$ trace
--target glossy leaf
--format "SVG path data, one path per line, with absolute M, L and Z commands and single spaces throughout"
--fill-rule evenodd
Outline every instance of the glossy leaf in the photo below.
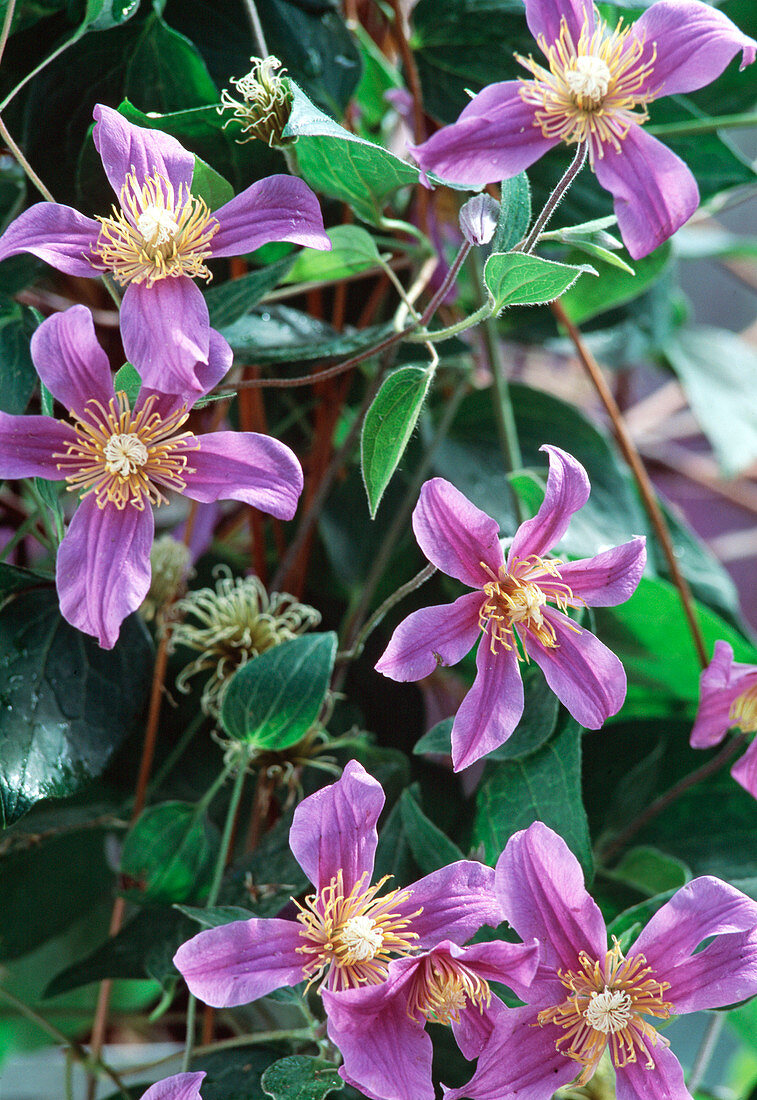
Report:
M 261 1079 L 261 1086 L 264 1092 L 275 1100 L 323 1100 L 331 1093 L 342 1089 L 345 1085 L 338 1072 L 337 1067 L 314 1057 L 301 1055 L 292 1055 L 276 1062 L 265 1070 Z
M 671 250 L 670 245 L 666 243 L 649 255 L 639 260 L 629 261 L 634 273 L 617 268 L 603 271 L 600 280 L 582 280 L 570 289 L 562 299 L 562 305 L 573 323 L 580 324 L 610 310 L 634 300 L 647 290 L 659 279 L 669 262 Z M 628 256 L 624 250 L 622 257 Z
M 211 211 L 219 208 L 231 200 L 234 196 L 233 186 L 217 171 L 199 157 L 195 156 L 195 161 L 191 184 L 191 191 L 194 196 L 203 199 Z
M 410 850 L 417 865 L 425 875 L 465 857 L 456 844 L 436 825 L 426 815 L 407 789 L 401 795 L 399 803 L 401 820 Z
M 248 920 L 254 915 L 250 910 L 237 906 L 225 906 L 197 907 L 177 904 L 176 908 L 187 916 L 194 920 L 204 928 L 210 928 L 217 927 L 240 920 Z
M 30 308 L 3 296 L 0 300 L 0 410 L 12 414 L 24 414 L 37 383 L 37 375 L 30 355 L 30 339 L 39 324 Z
M 377 267 L 380 261 L 378 249 L 374 239 L 366 230 L 354 225 L 340 225 L 327 230 L 327 234 L 332 243 L 332 251 L 303 250 L 297 256 L 291 269 L 282 281 L 286 283 L 329 282 L 341 280 L 361 271 Z
M 384 381 L 364 420 L 361 439 L 362 472 L 372 518 L 374 517 L 386 487 L 403 455 L 408 442 L 414 430 L 429 387 L 432 375 L 427 368 L 408 366 L 392 372 Z
M 535 256 L 512 252 L 508 253 L 492 253 L 485 264 L 484 277 L 493 308 L 499 313 L 508 306 L 519 305 L 537 305 L 547 303 L 561 296 L 584 272 L 597 275 L 595 269 L 587 265 L 574 266 L 558 263 Z
M 199 899 L 209 886 L 218 845 L 218 833 L 194 803 L 166 802 L 145 809 L 125 838 L 119 867 L 124 895 L 132 900 L 157 901 L 166 903 L 181 902 L 194 898 Z
M 221 327 L 221 333 L 237 354 L 254 356 L 254 361 L 259 364 L 348 357 L 379 342 L 392 331 L 389 325 L 376 325 L 357 331 L 338 332 L 329 325 L 290 307 L 277 305 L 268 307 L 263 311 L 256 311 L 239 318 L 235 323 Z
M 336 635 L 332 633 L 311 634 L 281 643 L 248 662 L 234 674 L 224 693 L 221 714 L 221 723 L 226 733 L 233 739 L 268 750 L 280 751 L 294 745 L 316 722 L 326 696 L 336 653 Z
M 117 392 L 121 391 L 125 392 L 129 402 L 130 407 L 133 408 L 138 397 L 142 382 L 141 378 L 135 367 L 127 361 L 116 373 L 114 377 L 114 390 Z
M 274 263 L 217 286 L 211 286 L 204 294 L 209 309 L 210 323 L 214 328 L 223 329 L 243 317 L 270 291 L 280 283 L 295 262 L 296 254 L 292 254 Z

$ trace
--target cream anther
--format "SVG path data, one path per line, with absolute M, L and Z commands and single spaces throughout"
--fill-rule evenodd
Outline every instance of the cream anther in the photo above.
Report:
M 345 951 L 345 961 L 352 962 L 363 962 L 373 959 L 382 947 L 384 938 L 381 928 L 377 926 L 374 920 L 369 915 L 360 915 L 349 919 L 345 923 L 339 934 L 339 940 Z
M 113 435 L 106 443 L 103 452 L 106 470 L 111 474 L 117 475 L 125 479 L 136 473 L 138 469 L 147 463 L 149 456 L 148 449 L 135 433 Z
M 611 71 L 605 61 L 594 55 L 578 55 L 574 61 L 574 67 L 565 71 L 565 81 L 580 107 L 598 107 L 607 94 L 612 77 Z
M 613 1034 L 620 1031 L 627 1025 L 633 1014 L 633 1002 L 631 997 L 628 993 L 621 990 L 614 990 L 606 989 L 602 992 L 594 992 L 584 1012 L 584 1016 L 590 1027 L 605 1034 Z
M 169 210 L 156 206 L 148 206 L 137 218 L 137 228 L 147 244 L 155 246 L 163 245 L 172 239 L 179 231 L 179 225 Z

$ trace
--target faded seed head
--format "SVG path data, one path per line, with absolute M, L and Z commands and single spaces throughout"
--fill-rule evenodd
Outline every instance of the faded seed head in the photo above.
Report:
M 251 58 L 252 70 L 240 79 L 229 78 L 242 99 L 235 99 L 225 88 L 221 94 L 221 105 L 218 109 L 219 114 L 228 109 L 233 110 L 233 116 L 242 126 L 244 136 L 238 143 L 259 139 L 264 141 L 271 147 L 283 147 L 293 144 L 297 137 L 283 137 L 283 131 L 290 117 L 293 99 L 285 69 L 280 73 L 281 64 L 273 55 L 263 59 Z

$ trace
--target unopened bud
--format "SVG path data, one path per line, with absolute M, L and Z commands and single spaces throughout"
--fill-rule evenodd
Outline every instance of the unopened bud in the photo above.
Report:
M 235 118 L 241 123 L 244 136 L 239 143 L 256 139 L 264 140 L 270 147 L 282 147 L 293 144 L 295 137 L 283 137 L 283 131 L 290 117 L 293 99 L 291 89 L 284 70 L 280 73 L 281 64 L 273 55 L 263 59 L 251 58 L 252 70 L 240 79 L 231 78 L 230 83 L 235 86 L 242 100 L 236 99 L 225 88 L 221 94 L 221 106 L 217 109 L 221 113 L 227 109 L 233 110 Z
M 499 212 L 499 203 L 487 193 L 483 192 L 474 196 L 465 203 L 461 209 L 459 219 L 460 228 L 466 241 L 472 245 L 482 245 L 490 242 L 494 234 L 497 224 Z

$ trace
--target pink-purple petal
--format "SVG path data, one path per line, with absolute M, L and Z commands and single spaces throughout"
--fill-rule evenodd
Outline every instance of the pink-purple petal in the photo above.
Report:
M 499 541 L 499 528 L 497 522 L 477 507 L 449 482 L 442 478 L 435 478 L 423 484 L 412 518 L 413 529 L 419 546 L 430 562 L 445 573 L 474 588 L 479 588 L 490 579 L 481 563 L 485 564 L 496 575 L 504 560 Z
M 507 1010 L 499 997 L 492 993 L 490 1002 L 479 1007 L 469 1002 L 460 1013 L 460 1018 L 457 1023 L 453 1021 L 451 1025 L 455 1040 L 465 1059 L 472 1060 L 478 1057 L 491 1037 L 499 1015 Z
M 66 474 L 58 469 L 57 461 L 52 455 L 65 453 L 66 444 L 75 442 L 76 437 L 72 427 L 66 423 L 42 415 L 14 415 L 0 412 L 0 479 L 40 477 L 50 480 L 62 480 Z
M 31 338 L 31 353 L 39 376 L 55 398 L 77 417 L 81 416 L 88 400 L 95 399 L 105 407 L 114 394 L 113 381 L 108 358 L 96 338 L 92 314 L 84 305 L 75 305 L 65 311 L 52 315 L 41 324 Z
M 479 187 L 513 177 L 526 169 L 557 144 L 557 140 L 545 138 L 535 119 L 535 107 L 524 102 L 519 93 L 520 81 L 507 81 L 488 86 L 467 105 L 456 122 L 442 128 L 425 142 L 409 148 L 423 172 L 432 172 L 448 180 L 471 187 Z
M 608 718 L 619 711 L 625 699 L 627 684 L 625 671 L 621 662 L 595 635 L 583 628 L 579 628 L 565 615 L 551 608 L 544 608 L 543 617 L 554 628 L 557 645 L 549 649 L 527 630 L 521 632 L 526 653 L 541 667 L 550 688 L 581 726 L 591 729 L 599 729 Z
M 716 79 L 737 53 L 742 52 L 741 69 L 754 62 L 757 43 L 745 34 L 721 11 L 697 0 L 656 0 L 632 26 L 632 36 L 644 44 L 640 65 L 652 64 L 652 70 L 644 90 L 664 96 L 689 92 L 702 88 Z
M 30 253 L 38 257 L 58 270 L 71 275 L 93 278 L 101 273 L 92 266 L 91 251 L 98 237 L 100 228 L 98 222 L 86 217 L 70 207 L 50 202 L 44 202 L 35 205 L 25 211 L 11 223 L 0 239 L 0 261 L 20 253 Z
M 757 993 L 757 903 L 731 885 L 711 876 L 705 876 L 694 880 L 680 889 L 649 921 L 628 954 L 642 954 L 660 979 L 671 984 L 664 997 L 673 1003 L 676 1014 L 727 1005 Z M 692 954 L 703 941 L 714 936 L 721 937 L 702 952 Z
M 461 944 L 477 932 L 483 924 L 495 927 L 503 920 L 502 906 L 494 893 L 494 870 L 479 862 L 463 860 L 440 869 L 409 886 L 409 899 L 394 907 L 399 912 L 410 915 L 422 906 L 422 913 L 412 918 L 412 931 L 418 935 L 417 945 L 422 948 L 435 947 L 443 938 Z
M 603 959 L 607 949 L 606 929 L 600 910 L 585 888 L 582 871 L 577 859 L 560 836 L 541 822 L 536 822 L 526 830 L 515 833 L 510 839 L 496 866 L 496 888 L 507 920 L 524 941 L 539 940 L 541 947 L 541 960 L 537 975 L 538 985 L 555 987 L 556 1003 L 564 998 L 564 989 L 556 978 L 557 969 L 576 970 L 579 952 L 586 951 L 592 958 Z M 540 999 L 543 992 L 535 986 L 534 991 Z
M 193 394 L 196 400 L 204 391 L 205 372 L 197 367 L 208 363 L 210 348 L 208 308 L 201 291 L 186 275 L 159 280 L 151 288 L 145 284 L 130 283 L 127 287 L 121 304 L 121 333 L 126 356 L 135 367 L 147 388 L 175 394 Z
M 183 1072 L 164 1079 L 151 1086 L 142 1096 L 140 1100 L 200 1100 L 200 1086 L 207 1073 L 202 1072 Z
M 133 172 L 140 187 L 147 176 L 159 174 L 169 181 L 178 192 L 180 184 L 189 189 L 194 171 L 194 156 L 182 147 L 176 139 L 158 130 L 136 126 L 110 107 L 98 103 L 92 112 L 96 122 L 93 134 L 95 145 L 100 154 L 107 177 L 115 192 L 119 195 L 127 174 Z
M 211 243 L 213 256 L 231 256 L 251 252 L 264 244 L 274 241 L 287 241 L 320 250 L 330 250 L 332 246 L 324 228 L 322 214 L 316 196 L 304 181 L 296 177 L 284 175 L 275 175 L 258 181 L 213 213 L 220 226 Z
M 185 388 L 182 392 L 169 393 L 142 384 L 134 409 L 135 413 L 144 405 L 151 396 L 156 400 L 152 407 L 164 418 L 181 408 L 191 408 L 199 398 L 213 389 L 229 370 L 232 364 L 233 352 L 225 339 L 216 330 L 210 329 L 209 355 L 207 363 L 197 362 L 193 382 L 198 382 L 202 390 L 198 393 L 197 389 Z
M 527 944 L 510 943 L 502 940 L 496 940 L 462 947 L 448 941 L 441 942 L 430 954 L 446 954 L 464 965 L 488 982 L 498 982 L 508 987 L 522 1000 L 528 1000 L 528 992 L 536 972 L 540 954 L 540 946 L 535 939 Z
M 547 45 L 552 45 L 559 38 L 561 30 L 561 20 L 565 20 L 573 40 L 577 43 L 583 28 L 586 24 L 590 32 L 595 28 L 594 7 L 591 0 L 524 0 L 527 24 L 534 38 L 544 37 Z
M 646 560 L 645 537 L 638 537 L 626 543 L 602 552 L 591 558 L 572 561 L 559 567 L 560 578 L 570 587 L 573 594 L 583 600 L 587 606 L 613 606 L 628 600 L 636 589 L 641 578 Z M 544 580 L 538 582 L 545 592 L 549 591 L 551 584 L 550 576 L 545 575 Z
M 451 604 L 436 605 L 413 612 L 396 628 L 384 653 L 375 666 L 377 671 L 397 681 L 415 681 L 431 674 L 437 667 L 454 665 L 471 649 L 480 633 L 478 614 L 483 595 L 479 591 L 464 594 Z
M 488 631 L 482 638 L 476 655 L 477 673 L 474 683 L 458 708 L 452 728 L 452 754 L 455 772 L 465 768 L 505 742 L 511 735 L 521 718 L 524 706 L 524 692 L 516 651 L 501 649 L 492 654 Z
M 303 483 L 302 470 L 296 457 L 289 447 L 271 437 L 251 432 L 222 431 L 199 436 L 200 449 L 188 455 L 190 472 L 185 471 L 185 495 L 203 503 L 221 499 L 239 500 L 281 519 L 291 519 L 296 510 Z
M 299 864 L 318 891 L 327 886 L 338 871 L 342 870 L 344 894 L 348 894 L 364 874 L 366 889 L 370 884 L 378 836 L 376 827 L 385 799 L 381 786 L 357 761 L 353 760 L 346 765 L 342 777 L 336 782 L 320 789 L 302 801 L 295 811 L 289 837 L 290 847 Z
M 652 1057 L 655 1063 L 654 1068 L 648 1068 L 646 1060 L 642 1057 L 616 1070 L 616 1100 L 691 1100 L 691 1095 L 685 1084 L 682 1067 L 673 1052 L 659 1041 L 656 1046 L 651 1047 Z
M 731 775 L 748 793 L 757 799 L 757 738 L 749 746 L 744 754 L 731 769 Z
M 700 702 L 694 726 L 690 738 L 690 745 L 695 748 L 707 748 L 719 743 L 733 723 L 730 715 L 732 704 L 744 692 L 757 685 L 757 666 L 733 662 L 733 648 L 726 641 L 718 640 L 715 644 L 713 658 L 700 677 Z
M 690 218 L 699 205 L 699 193 L 695 178 L 684 162 L 668 148 L 637 125 L 631 125 L 618 150 L 609 145 L 603 146 L 603 155 L 595 158 L 593 167 L 600 184 L 613 195 L 615 212 L 622 238 L 631 256 L 636 260 L 646 256 L 666 240 Z
M 139 607 L 148 591 L 150 580 L 150 557 L 154 528 L 153 514 L 149 506 L 142 510 L 129 506 L 121 510 L 110 504 L 101 509 L 92 493 L 81 501 L 58 551 L 56 567 L 56 580 L 62 616 L 76 628 L 97 638 L 102 648 L 110 649 L 116 644 L 123 619 Z
M 254 918 L 247 921 L 237 921 L 201 932 L 179 947 L 173 961 L 187 983 L 191 993 L 207 1004 L 216 1007 L 227 1007 L 249 1003 L 281 987 L 297 985 L 303 978 L 302 969 L 307 957 L 296 951 L 304 942 L 300 935 L 301 926 L 294 921 Z
M 511 571 L 517 561 L 524 560 L 533 555 L 544 556 L 564 536 L 573 514 L 585 505 L 590 495 L 590 483 L 583 465 L 566 452 L 557 447 L 546 444 L 539 449 L 547 452 L 549 459 L 549 470 L 544 499 L 535 517 L 521 524 L 514 537 L 508 555 L 508 565 Z

